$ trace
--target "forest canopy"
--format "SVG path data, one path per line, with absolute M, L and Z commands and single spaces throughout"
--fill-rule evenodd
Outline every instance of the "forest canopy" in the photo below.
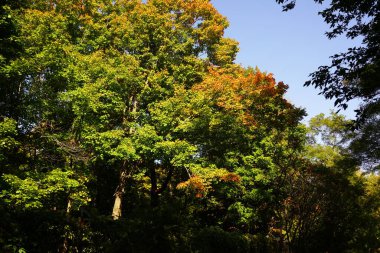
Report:
M 377 174 L 360 171 L 361 158 L 356 155 L 362 151 L 363 140 L 348 127 L 351 122 L 337 114 L 315 116 L 307 126 L 300 122 L 307 113 L 283 98 L 289 86 L 275 80 L 274 75 L 252 67 L 244 68 L 234 62 L 238 49 L 238 42 L 223 35 L 229 23 L 208 0 L 116 0 L 65 0 L 6 0 L 1 3 L 0 20 L 0 213 L 0 251 L 7 252 L 305 252 L 366 252 L 380 249 L 380 180 Z

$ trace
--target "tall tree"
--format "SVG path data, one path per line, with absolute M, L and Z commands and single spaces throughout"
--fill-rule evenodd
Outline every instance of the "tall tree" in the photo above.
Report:
M 14 17 L 14 22 L 17 32 L 10 35 L 25 51 L 22 55 L 7 62 L 1 72 L 9 76 L 18 76 L 17 101 L 12 110 L 19 113 L 14 116 L 21 131 L 34 140 L 34 157 L 41 162 L 51 164 L 54 160 L 46 161 L 48 156 L 58 156 L 58 160 L 71 166 L 73 159 L 79 163 L 88 162 L 87 166 L 93 166 L 105 162 L 110 166 L 119 168 L 111 172 L 119 174 L 119 181 L 116 188 L 113 215 L 115 219 L 121 216 L 121 206 L 126 179 L 137 166 L 146 167 L 154 175 L 155 159 L 146 155 L 141 157 L 145 150 L 140 146 L 146 145 L 139 139 L 144 130 L 151 130 L 149 104 L 172 96 L 175 87 L 180 86 L 189 88 L 195 83 L 200 81 L 207 65 L 216 64 L 220 66 L 232 63 L 237 51 L 237 43 L 230 39 L 223 38 L 223 31 L 228 25 L 227 20 L 206 0 L 200 0 L 188 2 L 155 0 L 146 2 L 136 1 L 117 1 L 113 2 L 91 1 L 29 1 L 26 8 L 11 9 L 7 4 L 3 8 L 10 17 Z M 35 155 L 46 151 L 47 157 Z M 151 176 L 153 189 L 155 179 Z M 166 168 L 171 175 L 170 168 Z
M 79 78 L 82 72 L 89 74 L 83 85 L 66 93 L 67 97 L 73 104 L 77 121 L 82 125 L 74 125 L 82 133 L 81 140 L 94 154 L 99 159 L 111 160 L 119 163 L 119 182 L 116 188 L 113 215 L 115 219 L 121 216 L 121 206 L 126 180 L 137 167 L 146 168 L 149 172 L 152 183 L 152 198 L 156 198 L 157 186 L 155 173 L 156 161 L 153 153 L 147 153 L 146 141 L 154 143 L 162 138 L 153 139 L 156 131 L 150 125 L 149 105 L 173 95 L 176 86 L 191 87 L 195 82 L 200 81 L 208 61 L 199 56 L 206 52 L 212 61 L 216 61 L 224 55 L 229 55 L 229 60 L 224 59 L 222 63 L 232 62 L 237 49 L 222 54 L 217 50 L 218 45 L 231 44 L 231 40 L 222 39 L 223 31 L 228 25 L 227 21 L 215 10 L 209 2 L 201 0 L 192 2 L 164 1 L 148 1 L 144 4 L 139 1 L 127 2 L 121 1 L 101 8 L 107 8 L 96 26 L 87 28 L 96 31 L 96 37 L 90 39 L 95 47 L 93 51 L 86 53 L 91 64 L 81 65 L 86 69 L 77 69 Z M 148 139 L 140 140 L 147 132 L 151 133 Z M 99 68 L 87 68 L 95 63 Z M 166 168 L 170 176 L 171 168 Z
M 367 206 L 366 201 L 372 202 L 374 196 L 369 193 L 371 191 L 367 185 L 372 185 L 374 177 L 365 175 L 359 170 L 359 164 L 350 152 L 348 144 L 352 135 L 348 126 L 350 122 L 340 115 L 333 113 L 329 116 L 321 114 L 314 117 L 310 120 L 308 130 L 308 143 L 298 169 L 287 176 L 285 187 L 287 191 L 287 196 L 279 213 L 283 236 L 292 250 L 300 252 L 342 251 L 350 249 L 375 249 L 378 245 L 376 231 L 369 236 L 368 231 L 375 231 L 378 226 L 378 217 L 372 212 L 378 208 L 374 202 Z M 370 226 L 366 222 L 370 220 L 374 224 Z
M 158 124 L 156 129 L 168 136 L 188 141 L 198 149 L 190 164 L 186 165 L 187 172 L 181 177 L 186 181 L 179 184 L 178 188 L 199 197 L 194 203 L 202 203 L 203 208 L 196 208 L 194 212 L 196 217 L 200 217 L 201 222 L 213 226 L 222 223 L 224 228 L 249 233 L 267 233 L 270 221 L 279 202 L 283 200 L 283 194 L 284 178 L 292 169 L 296 169 L 294 161 L 301 151 L 304 140 L 304 132 L 298 123 L 304 112 L 288 103 L 282 96 L 288 87 L 281 82 L 277 84 L 271 74 L 262 73 L 257 69 L 245 69 L 234 65 L 227 68 L 212 68 L 201 83 L 197 84 L 189 91 L 178 90 L 174 97 L 156 104 L 152 114 Z
M 289 103 L 284 97 L 288 85 L 276 82 L 272 75 L 253 68 L 244 68 L 233 63 L 238 49 L 236 41 L 222 36 L 229 22 L 206 0 L 119 0 L 115 1 L 97 0 L 33 0 L 27 1 L 5 1 L 0 12 L 0 28 L 7 31 L 0 35 L 0 94 L 5 100 L 0 100 L 0 213 L 3 218 L 0 222 L 0 251 L 63 252 L 183 252 L 280 251 L 287 241 L 292 243 L 292 248 L 300 250 L 311 240 L 329 237 L 342 241 L 338 249 L 347 249 L 347 231 L 375 244 L 376 225 L 357 233 L 352 228 L 360 219 L 353 218 L 361 212 L 372 222 L 377 215 L 377 178 L 365 182 L 370 197 L 358 198 L 362 183 L 337 162 L 341 157 L 342 140 L 341 118 L 327 119 L 321 116 L 314 121 L 313 130 L 331 145 L 330 149 L 305 149 L 306 128 L 299 123 L 305 112 Z M 352 208 L 359 203 L 359 207 L 371 205 L 370 213 Z M 326 151 L 335 155 L 326 160 Z M 337 219 L 328 221 L 329 215 Z

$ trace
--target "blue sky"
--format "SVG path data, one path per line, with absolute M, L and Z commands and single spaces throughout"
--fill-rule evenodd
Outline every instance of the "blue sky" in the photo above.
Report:
M 334 108 L 333 101 L 325 99 L 322 95 L 318 95 L 319 91 L 311 87 L 303 87 L 303 83 L 308 80 L 308 75 L 316 70 L 320 65 L 329 65 L 330 61 L 329 56 L 343 51 L 360 43 L 341 37 L 331 40 L 327 39 L 324 33 L 330 28 L 317 13 L 323 7 L 310 0 L 297 1 L 296 9 L 288 12 L 282 12 L 281 6 L 275 3 L 275 0 L 213 0 L 212 2 L 219 12 L 228 18 L 230 25 L 224 36 L 236 39 L 240 44 L 240 51 L 235 62 L 247 66 L 257 66 L 260 70 L 273 73 L 277 81 L 282 81 L 290 86 L 286 98 L 296 105 L 305 108 L 308 114 L 307 119 L 322 112 L 328 114 L 330 110 Z M 349 118 L 354 118 L 355 114 L 353 111 L 359 103 L 353 102 L 346 111 L 340 111 Z

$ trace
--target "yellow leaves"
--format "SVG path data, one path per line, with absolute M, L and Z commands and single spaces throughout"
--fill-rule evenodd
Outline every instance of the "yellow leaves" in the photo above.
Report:
M 20 23 L 19 22 L 21 35 L 24 36 L 24 40 L 29 42 L 31 46 L 35 47 L 36 41 L 39 46 L 44 46 L 50 41 L 59 41 L 63 42 L 68 36 L 66 29 L 65 22 L 65 18 L 61 15 L 54 12 L 43 12 L 39 10 L 29 9 L 22 14 L 23 16 Z
M 223 36 L 224 30 L 228 25 L 226 18 L 221 15 L 213 6 L 209 0 L 152 0 L 147 2 L 147 6 L 151 9 L 156 8 L 157 13 L 154 15 L 161 15 L 164 13 L 172 13 L 173 21 L 181 27 L 188 28 L 191 36 L 195 36 L 200 45 L 211 44 L 215 42 Z
M 280 229 L 282 228 L 277 228 L 271 227 L 268 234 L 275 237 L 282 237 L 287 234 L 286 230 Z
M 232 64 L 235 59 L 236 55 L 238 51 L 238 42 L 232 39 L 226 38 L 222 38 L 219 42 L 211 46 L 209 56 L 211 62 L 219 66 L 223 66 L 228 64 Z
M 204 168 L 202 172 L 198 175 L 191 176 L 187 181 L 182 182 L 177 185 L 177 190 L 182 190 L 196 197 L 197 198 L 201 198 L 207 195 L 208 192 L 213 191 L 217 184 L 222 183 L 240 183 L 241 179 L 237 174 L 230 172 L 224 169 Z

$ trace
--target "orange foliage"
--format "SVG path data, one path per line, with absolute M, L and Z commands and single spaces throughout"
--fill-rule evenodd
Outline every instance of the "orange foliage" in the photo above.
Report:
M 218 170 L 216 171 L 211 172 L 205 177 L 207 178 L 203 178 L 199 176 L 193 176 L 189 179 L 186 181 L 179 183 L 176 188 L 180 190 L 184 190 L 189 192 L 195 196 L 197 198 L 201 198 L 211 189 L 210 186 L 210 180 L 215 179 L 219 182 L 232 183 L 239 183 L 241 180 L 240 176 L 234 173 L 225 171 L 223 170 Z
M 197 176 L 193 176 L 188 180 L 184 182 L 182 182 L 177 185 L 177 189 L 188 189 L 195 193 L 195 197 L 199 198 L 203 197 L 205 192 L 206 192 L 206 187 L 203 179 Z
M 228 69 L 221 69 L 214 67 L 210 67 L 209 73 L 205 78 L 203 82 L 198 84 L 193 87 L 194 91 L 202 92 L 213 101 L 215 101 L 217 106 L 227 111 L 238 114 L 243 124 L 248 125 L 255 125 L 254 115 L 252 115 L 252 108 L 262 108 L 266 105 L 264 100 L 273 99 L 280 96 L 285 105 L 287 104 L 286 100 L 282 98 L 288 87 L 288 86 L 281 82 L 277 84 L 272 74 L 264 73 L 257 69 L 253 70 L 246 70 L 240 67 L 235 67 Z
M 240 176 L 237 175 L 233 173 L 229 173 L 222 175 L 220 178 L 220 180 L 226 182 L 230 182 L 239 183 L 241 179 Z

